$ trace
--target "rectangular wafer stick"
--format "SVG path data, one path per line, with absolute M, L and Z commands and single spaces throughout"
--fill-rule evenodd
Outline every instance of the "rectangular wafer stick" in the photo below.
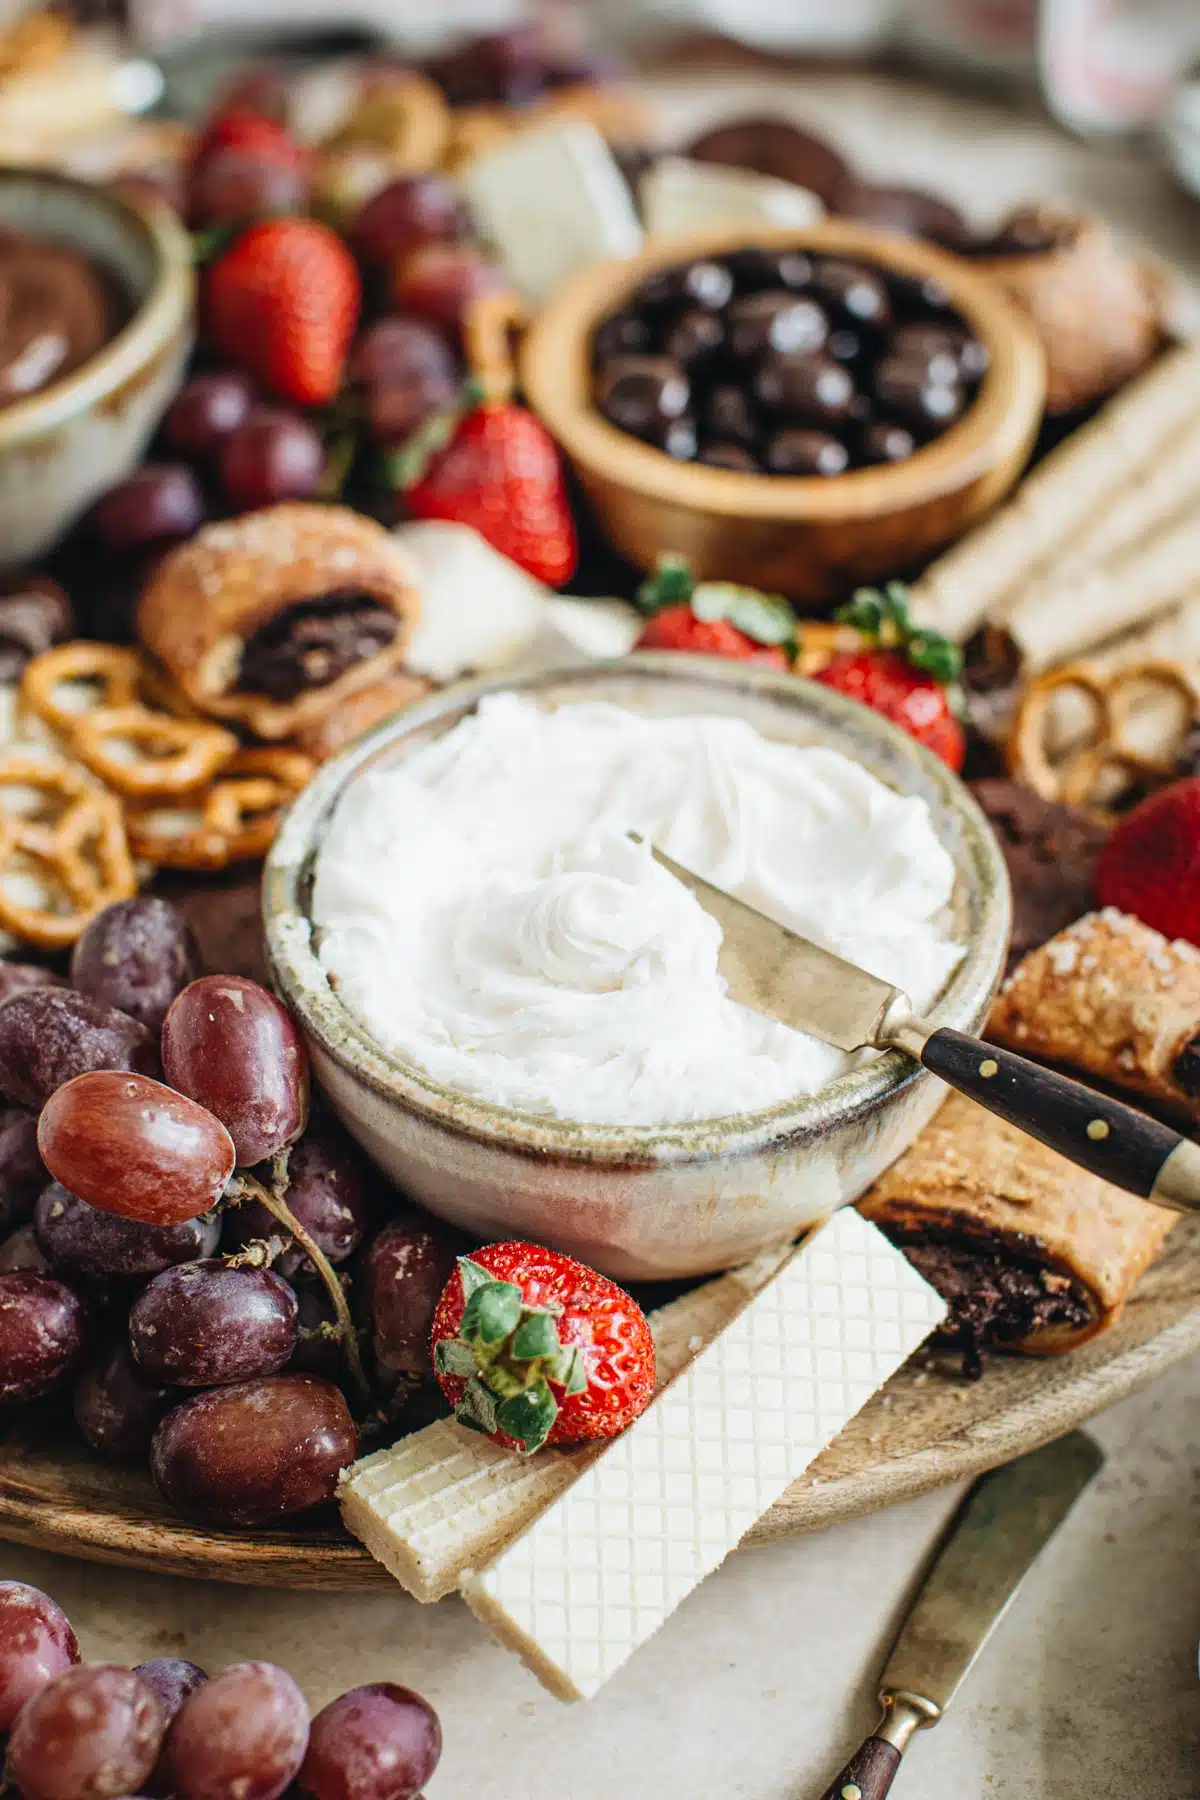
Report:
M 772 1278 L 621 1437 L 611 1442 L 488 1568 L 465 1573 L 460 1585 L 469 1605 L 506 1647 L 517 1653 L 547 1689 L 564 1701 L 590 1697 L 647 1640 L 946 1315 L 946 1304 L 878 1230 L 847 1207 L 809 1235 Z
M 1110 497 L 1147 466 L 1162 444 L 1195 417 L 1200 407 L 1200 345 L 1186 345 L 1169 352 L 1049 455 L 1022 484 L 1011 501 L 931 566 L 913 588 L 913 613 L 920 623 L 963 643 L 989 618 L 1002 614 L 1021 585 L 1073 540 Z
M 544 1450 L 531 1458 L 501 1447 L 445 1418 L 387 1448 L 361 1459 L 340 1482 L 339 1499 L 346 1528 L 421 1602 L 435 1602 L 456 1589 L 464 1568 L 481 1566 L 514 1537 L 594 1461 L 599 1449 Z M 790 1251 L 790 1246 L 761 1254 L 746 1266 L 699 1286 L 652 1314 L 659 1390 L 680 1373 L 692 1357 L 722 1329 L 774 1273 Z

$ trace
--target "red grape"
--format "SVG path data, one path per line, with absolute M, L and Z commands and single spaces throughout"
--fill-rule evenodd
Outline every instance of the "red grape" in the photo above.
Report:
M 482 296 L 503 291 L 507 280 L 501 268 L 472 246 L 433 242 L 415 251 L 397 266 L 393 276 L 391 298 L 397 308 L 457 332 L 469 304 Z
M 404 1687 L 382 1681 L 354 1688 L 326 1706 L 312 1721 L 307 1752 L 298 1777 L 298 1786 L 315 1800 L 413 1800 L 440 1762 L 443 1733 L 436 1712 L 421 1696 Z
M 219 453 L 220 476 L 227 498 L 236 509 L 252 510 L 288 500 L 308 498 L 316 491 L 325 468 L 325 450 L 319 433 L 305 418 L 280 409 L 259 407 L 225 438 Z
M 29 1219 L 37 1198 L 48 1178 L 37 1149 L 37 1120 L 34 1114 L 18 1108 L 0 1106 L 0 1231 Z
M 99 1071 L 78 1077 L 57 1090 L 43 1108 L 38 1127 L 38 1146 L 49 1172 L 73 1193 L 93 1206 L 153 1225 L 173 1225 L 208 1212 L 221 1197 L 235 1166 L 235 1148 L 223 1124 L 189 1098 L 141 1075 Z
M 0 1007 L 0 1090 L 10 1101 L 37 1110 L 60 1086 L 85 1073 L 97 1070 L 134 1070 L 144 1075 L 159 1074 L 158 1049 L 153 1037 L 140 1023 L 112 1007 L 67 988 L 35 988 L 19 993 Z
M 72 1290 L 57 1280 L 33 1274 L 13 1273 L 0 1275 L 0 1405 L 21 1404 L 37 1399 L 70 1377 L 82 1361 L 87 1342 L 87 1317 L 82 1303 Z
M 188 212 L 190 225 L 202 229 L 216 225 L 236 224 L 266 215 L 302 211 L 307 203 L 310 185 L 306 175 L 294 159 L 271 157 L 232 145 L 217 149 L 201 159 L 192 171 L 188 195 Z
M 438 1299 L 454 1271 L 459 1247 L 447 1231 L 420 1213 L 410 1212 L 391 1220 L 373 1241 L 366 1254 L 363 1271 L 363 1291 L 377 1362 L 384 1375 L 428 1375 L 430 1368 L 430 1331 Z
M 294 1293 L 285 1281 L 268 1269 L 236 1268 L 218 1260 L 188 1263 L 164 1272 L 149 1283 L 133 1306 L 129 1320 L 130 1345 L 139 1367 L 152 1378 L 187 1388 L 223 1385 L 276 1373 L 286 1365 L 296 1344 L 297 1307 Z
M 84 1370 L 75 1385 L 73 1396 L 74 1417 L 84 1440 L 99 1455 L 116 1462 L 146 1462 L 153 1436 L 158 1423 L 177 1398 L 168 1387 L 149 1381 L 135 1365 L 127 1344 L 121 1342 L 97 1363 Z
M 404 439 L 433 412 L 450 408 L 458 397 L 459 377 L 457 361 L 441 331 L 419 320 L 387 315 L 368 328 L 359 341 L 354 356 L 354 375 L 363 390 L 372 433 L 377 442 L 385 443 Z
M 13 1727 L 8 1749 L 8 1772 L 26 1800 L 115 1800 L 115 1796 L 134 1795 L 157 1761 L 166 1721 L 155 1691 L 131 1670 L 113 1665 L 98 1664 L 67 1669 L 26 1704 Z
M 228 370 L 195 376 L 183 385 L 168 411 L 164 423 L 164 435 L 172 450 L 189 461 L 203 464 L 214 459 L 226 437 L 246 420 L 254 404 L 254 393 L 249 378 L 239 371 Z
M 212 1213 L 164 1225 L 149 1224 L 90 1205 L 56 1181 L 49 1184 L 36 1204 L 34 1226 L 38 1244 L 55 1270 L 68 1277 L 103 1277 L 143 1279 L 157 1275 L 176 1264 L 186 1264 L 211 1254 L 219 1242 L 221 1226 L 218 1214 Z
M 182 464 L 145 464 L 122 482 L 107 491 L 95 505 L 92 516 L 95 531 L 106 549 L 127 552 L 153 546 L 167 546 L 191 536 L 204 521 L 205 509 L 202 492 L 192 471 Z
M 304 1757 L 309 1731 L 308 1708 L 299 1687 L 284 1669 L 264 1661 L 234 1664 L 200 1686 L 186 1699 L 168 1730 L 163 1764 L 178 1800 L 276 1800 L 291 1782 Z
M 199 972 L 199 955 L 193 936 L 177 910 L 164 898 L 142 896 L 114 903 L 92 918 L 75 944 L 71 959 L 71 981 L 77 989 L 139 1021 L 152 1032 L 158 1032 L 172 1000 Z
M 65 985 L 63 978 L 38 965 L 0 961 L 0 1005 L 16 993 L 30 988 L 48 986 L 61 987 Z
M 189 985 L 174 1001 L 163 1024 L 162 1049 L 167 1080 L 182 1094 L 188 1095 L 220 1120 L 234 1141 L 239 1167 L 253 1166 L 286 1147 L 301 1134 L 307 1121 L 309 1085 L 308 1057 L 304 1042 L 287 1009 L 266 989 L 242 976 L 205 976 Z
M 24 1225 L 0 1243 L 0 1274 L 15 1273 L 52 1274 L 51 1265 L 38 1245 L 32 1225 Z
M 358 1434 L 341 1391 L 329 1381 L 305 1375 L 280 1375 L 218 1388 L 190 1397 L 166 1416 L 155 1433 L 150 1469 L 163 1496 L 180 1511 L 225 1525 L 247 1527 L 270 1523 L 334 1498 L 339 1473 L 358 1457 Z
M 61 1608 L 40 1590 L 17 1580 L 0 1581 L 0 1736 L 9 1731 L 24 1704 L 65 1670 L 81 1660 L 75 1634 Z
M 172 1721 L 189 1695 L 209 1679 L 206 1672 L 197 1665 L 187 1660 L 169 1657 L 152 1659 L 136 1666 L 134 1673 L 140 1676 L 155 1692 L 163 1708 L 168 1724 Z
M 461 234 L 461 213 L 455 189 L 447 179 L 434 173 L 401 178 L 380 189 L 362 208 L 348 233 L 350 245 L 365 265 L 380 268 L 428 243 L 454 240 Z
M 301 1280 L 296 1283 L 297 1319 L 297 1343 L 288 1365 L 289 1370 L 327 1377 L 336 1381 L 343 1375 L 346 1365 L 338 1322 L 330 1295 L 324 1284 Z
M 284 1198 L 289 1209 L 333 1265 L 344 1262 L 362 1241 L 369 1219 L 364 1193 L 364 1166 L 361 1152 L 347 1134 L 329 1120 L 317 1120 L 290 1150 Z M 236 1244 L 278 1236 L 287 1237 L 286 1228 L 258 1201 L 231 1210 L 228 1216 Z M 314 1274 L 307 1255 L 292 1242 L 276 1259 L 272 1267 L 289 1282 L 299 1273 Z

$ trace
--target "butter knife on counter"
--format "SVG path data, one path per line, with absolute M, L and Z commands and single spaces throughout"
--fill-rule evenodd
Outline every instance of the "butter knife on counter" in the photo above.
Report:
M 1006 1050 L 918 1016 L 904 992 L 794 932 L 713 885 L 651 845 L 654 858 L 689 890 L 724 931 L 718 965 L 734 1001 L 847 1052 L 866 1047 L 901 1050 L 953 1087 L 1091 1173 L 1139 1197 L 1181 1212 L 1200 1211 L 1200 1146 L 1144 1113 Z
M 936 1724 L 1014 1597 L 1026 1573 L 1102 1465 L 1103 1453 L 1088 1435 L 1078 1431 L 982 1477 L 969 1492 L 952 1523 L 898 1637 L 881 1678 L 880 1700 L 884 1710 L 882 1721 L 824 1793 L 821 1800 L 881 1800 L 890 1790 L 904 1751 L 917 1730 Z

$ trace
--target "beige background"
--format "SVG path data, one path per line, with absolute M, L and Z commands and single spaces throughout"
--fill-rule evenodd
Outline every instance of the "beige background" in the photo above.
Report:
M 912 1580 L 957 1495 L 952 1489 L 827 1534 L 733 1556 L 594 1703 L 564 1710 L 491 1642 L 457 1601 L 422 1610 L 399 1593 L 359 1598 L 273 1594 L 123 1574 L 0 1545 L 0 1573 L 43 1584 L 69 1609 L 88 1657 L 131 1661 L 154 1654 L 182 1653 L 212 1669 L 248 1656 L 280 1660 L 299 1677 L 315 1706 L 361 1679 L 397 1678 L 427 1693 L 443 1714 L 448 1750 L 428 1800 L 812 1800 L 873 1720 L 873 1683 Z M 901 1800 L 1184 1800 L 1200 1794 L 1200 1686 L 1197 1682 L 1200 1365 L 1191 1362 L 1095 1424 L 1110 1461 L 1039 1566 L 943 1725 L 915 1743 L 894 1790 Z M 757 74 L 714 83 L 692 71 L 654 83 L 681 135 L 725 111 L 784 107 L 833 133 L 874 176 L 930 181 L 986 218 L 1019 198 L 1047 194 L 1106 209 L 1125 233 L 1151 242 L 1200 277 L 1200 210 L 1173 192 L 1153 161 L 1086 148 L 988 98 L 958 98 L 865 76 L 805 75 L 781 84 Z

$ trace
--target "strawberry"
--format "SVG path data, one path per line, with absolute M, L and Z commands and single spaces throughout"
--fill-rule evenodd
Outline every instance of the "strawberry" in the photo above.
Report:
M 531 412 L 513 402 L 488 400 L 472 409 L 434 422 L 432 432 L 422 431 L 399 459 L 399 477 L 407 489 L 408 508 L 415 518 L 450 520 L 474 528 L 491 545 L 539 579 L 555 587 L 571 576 L 577 562 L 577 541 L 558 452 L 552 438 Z M 425 455 L 440 437 L 444 444 Z
M 639 608 L 650 615 L 636 648 L 710 654 L 788 671 L 797 651 L 796 619 L 785 600 L 727 582 L 695 582 L 684 559 L 667 557 L 661 559 L 655 573 L 642 584 L 636 597 Z
M 637 642 L 637 648 L 701 653 L 745 661 L 786 671 L 790 668 L 789 658 L 784 648 L 765 646 L 723 618 L 708 620 L 697 618 L 690 604 L 684 602 L 662 610 L 649 620 Z
M 283 217 L 263 221 L 244 231 L 207 271 L 203 303 L 207 335 L 213 348 L 246 369 L 276 396 L 304 405 L 320 406 L 331 400 L 338 390 L 360 307 L 360 284 L 355 262 L 341 239 L 329 227 L 310 219 Z
M 1170 939 L 1183 939 L 1200 946 L 1200 776 L 1178 781 L 1141 801 L 1117 826 L 1101 852 L 1094 885 L 1099 903 L 1127 912 Z
M 850 604 L 837 612 L 838 621 L 854 626 L 867 641 L 869 648 L 837 654 L 812 678 L 881 713 L 930 750 L 956 772 L 962 770 L 966 747 L 964 730 L 955 712 L 954 682 L 961 667 L 961 652 L 938 634 L 914 627 L 908 617 L 906 591 L 900 583 L 890 583 L 884 592 L 861 588 Z
M 433 1320 L 431 1343 L 435 1375 L 461 1422 L 508 1447 L 530 1454 L 545 1444 L 569 1444 L 615 1437 L 646 1409 L 653 1395 L 656 1356 L 648 1322 L 635 1301 L 612 1281 L 563 1254 L 525 1242 L 509 1241 L 484 1247 L 472 1257 L 462 1257 L 441 1296 Z

